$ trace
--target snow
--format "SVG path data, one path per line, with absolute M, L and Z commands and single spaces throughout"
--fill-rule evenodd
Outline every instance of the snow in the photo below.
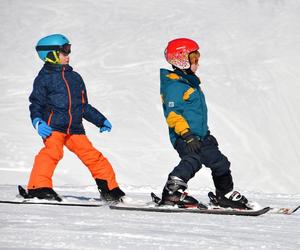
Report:
M 2 94 L 0 101 L 0 145 L 0 199 L 15 199 L 17 183 L 26 185 L 35 155 L 42 146 L 42 142 L 31 126 L 28 109 L 28 97 L 32 88 L 32 82 L 42 64 L 34 50 L 34 45 L 42 36 L 53 33 L 64 33 L 72 42 L 71 66 L 83 76 L 88 89 L 89 101 L 109 118 L 113 125 L 112 133 L 100 134 L 92 124 L 85 123 L 87 134 L 95 146 L 105 154 L 114 166 L 121 186 L 126 192 L 130 201 L 148 201 L 149 191 L 160 193 L 169 172 L 178 162 L 179 158 L 170 145 L 159 96 L 159 68 L 168 66 L 163 57 L 163 51 L 168 41 L 177 37 L 189 37 L 200 42 L 202 56 L 199 74 L 208 104 L 210 129 L 217 138 L 221 149 L 230 159 L 236 188 L 244 193 L 249 198 L 265 206 L 294 206 L 300 203 L 300 152 L 299 66 L 300 62 L 300 2 L 296 0 L 249 1 L 191 0 L 141 1 L 135 0 L 113 1 L 79 0 L 75 1 L 1 0 L 0 5 L 0 28 L 1 32 L 0 57 L 0 83 Z M 41 206 L 21 206 L 0 204 L 0 249 L 224 249 L 286 249 L 300 249 L 299 213 L 291 216 L 269 214 L 255 218 L 210 215 L 145 213 L 112 211 L 107 208 L 80 208 Z M 74 155 L 66 150 L 64 158 L 58 165 L 54 178 L 55 190 L 61 194 L 98 197 L 95 184 L 88 171 Z M 190 192 L 201 200 L 207 201 L 206 195 L 213 187 L 208 169 L 204 168 L 189 182 Z
M 115 249 L 224 249 L 225 245 L 227 249 L 299 249 L 300 244 L 299 233 L 300 213 L 292 215 L 267 214 L 259 217 L 247 217 L 212 215 L 186 214 L 173 214 L 142 212 L 120 211 L 111 210 L 107 207 L 86 208 L 74 207 L 64 207 L 33 205 L 11 205 L 1 204 L 0 209 L 1 234 L 0 249 Z M 252 197 L 262 204 L 266 204 L 292 207 L 296 205 L 300 195 L 258 194 L 251 193 Z M 65 186 L 56 189 L 61 193 L 67 195 L 73 195 L 98 198 L 97 191 L 88 186 L 77 187 Z M 149 201 L 145 194 L 149 192 L 149 188 L 124 187 L 129 191 L 129 202 L 136 202 L 140 203 Z M 15 191 L 15 186 L 2 185 L 0 189 L 2 196 L 11 197 Z M 159 188 L 151 187 L 151 191 L 159 192 Z M 208 190 L 201 190 L 204 194 Z

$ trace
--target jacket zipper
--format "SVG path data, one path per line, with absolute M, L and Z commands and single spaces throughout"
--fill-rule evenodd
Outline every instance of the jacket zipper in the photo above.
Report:
M 82 90 L 82 113 L 84 113 L 84 106 L 85 102 L 84 95 L 84 90 Z
M 52 117 L 54 113 L 52 109 L 51 111 L 48 119 L 48 123 L 47 121 L 48 126 L 50 126 Z
M 68 111 L 70 120 L 69 123 L 67 130 L 67 134 L 70 134 L 70 129 L 72 122 L 71 106 L 72 106 L 71 94 L 70 90 L 69 85 L 65 77 L 64 70 L 65 72 L 65 68 L 63 66 L 62 71 L 62 77 L 65 83 L 67 89 L 68 95 L 69 104 Z

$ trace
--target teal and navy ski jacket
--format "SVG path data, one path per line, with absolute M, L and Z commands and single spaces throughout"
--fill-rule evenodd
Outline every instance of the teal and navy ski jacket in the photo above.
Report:
M 63 65 L 46 63 L 40 71 L 37 77 L 35 78 L 32 92 L 29 98 L 30 104 L 29 108 L 30 110 L 31 119 L 40 118 L 44 120 L 53 130 L 68 134 L 86 134 L 82 123 L 82 118 L 83 118 L 100 128 L 106 119 L 98 110 L 91 106 L 88 102 L 86 88 L 82 78 L 77 72 L 73 71 L 72 67 L 68 65 Z
M 200 87 L 200 79 L 195 75 L 187 75 L 180 70 L 170 71 L 166 69 L 161 69 L 160 72 L 161 86 L 160 90 L 163 104 L 163 109 L 169 129 L 170 139 L 173 145 L 180 136 L 189 130 L 201 139 L 202 139 L 208 134 L 207 115 L 207 108 L 204 95 Z

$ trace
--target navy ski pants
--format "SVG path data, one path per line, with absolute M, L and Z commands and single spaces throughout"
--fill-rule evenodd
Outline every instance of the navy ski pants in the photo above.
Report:
M 218 147 L 218 143 L 215 137 L 209 133 L 201 142 L 201 149 L 199 153 L 191 153 L 187 151 L 186 144 L 183 139 L 179 138 L 176 142 L 174 146 L 178 153 L 181 159 L 179 165 L 175 167 L 169 176 L 176 176 L 187 182 L 202 168 L 202 164 L 211 169 L 214 179 L 223 176 L 229 175 L 231 179 L 230 168 L 230 163 L 226 157 L 220 151 Z

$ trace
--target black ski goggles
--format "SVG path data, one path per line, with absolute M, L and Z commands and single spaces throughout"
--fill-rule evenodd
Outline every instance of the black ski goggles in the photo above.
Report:
M 63 46 L 51 45 L 46 45 L 36 46 L 36 51 L 57 51 L 62 53 L 66 55 L 70 54 L 71 52 L 71 44 L 65 43 L 67 44 L 61 45 Z

